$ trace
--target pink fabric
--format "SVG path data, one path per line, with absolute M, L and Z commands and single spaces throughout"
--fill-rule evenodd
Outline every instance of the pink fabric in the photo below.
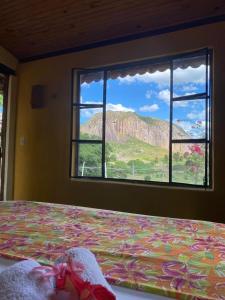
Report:
M 33 269 L 32 274 L 38 280 L 42 280 L 50 284 L 49 279 L 54 278 L 56 285 L 56 292 L 53 296 L 52 300 L 88 300 L 116 300 L 116 297 L 109 291 L 101 285 L 92 284 L 81 279 L 80 275 L 84 269 L 84 266 L 80 263 L 69 260 L 69 263 L 60 263 L 54 266 L 45 266 L 37 267 Z

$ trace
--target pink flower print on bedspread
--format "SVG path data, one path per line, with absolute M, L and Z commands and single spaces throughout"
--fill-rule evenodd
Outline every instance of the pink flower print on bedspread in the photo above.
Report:
M 225 300 L 225 282 L 223 283 L 217 283 L 216 286 L 216 290 L 217 294 L 215 296 L 216 299 L 221 300 Z
M 121 254 L 126 253 L 132 254 L 137 256 L 138 255 L 143 253 L 147 250 L 146 249 L 144 246 L 138 244 L 132 243 L 133 244 L 129 243 L 126 242 L 124 243 L 123 244 L 119 246 L 119 252 L 120 250 Z
M 173 220 L 168 220 L 169 224 L 167 225 L 171 225 L 172 222 L 175 227 L 175 231 L 177 232 L 177 230 L 182 230 L 182 232 L 192 233 L 194 234 L 198 232 L 199 230 L 199 226 L 198 222 L 191 220 L 180 219 L 177 219 Z
M 128 229 L 119 228 L 115 228 L 117 229 L 104 229 L 100 232 L 98 234 L 98 238 L 103 239 L 108 241 L 113 240 L 120 241 L 124 241 L 124 239 L 128 239 L 133 237 L 136 233 L 136 230 L 131 228 L 132 229 L 126 228 Z
M 2 231 L 6 232 L 12 230 L 14 230 L 15 226 L 16 225 L 12 225 L 5 224 L 1 225 L 0 226 L 0 233 L 1 231 L 4 232 Z
M 162 233 L 154 233 L 150 239 L 148 240 L 151 244 L 151 242 L 160 241 L 163 243 L 178 243 L 180 240 L 178 236 L 172 234 Z
M 13 248 L 15 248 L 19 249 L 19 247 L 22 247 L 27 245 L 27 240 L 26 238 L 14 237 L 14 238 L 10 240 L 0 241 L 0 250 L 6 249 L 13 250 Z
M 172 262 L 166 262 L 162 264 L 162 269 L 164 273 L 164 275 L 157 276 L 157 278 L 168 281 L 170 281 L 170 285 L 172 289 L 173 288 L 177 290 L 181 290 L 186 284 L 188 288 L 190 288 L 201 289 L 202 281 L 203 280 L 208 276 L 204 274 L 202 274 L 196 273 L 192 271 L 190 271 L 185 263 L 174 261 L 170 261 Z
M 206 237 L 208 238 L 197 238 L 195 239 L 195 243 L 191 245 L 192 252 L 193 251 L 206 251 L 215 250 L 215 249 L 219 252 L 224 253 L 225 251 L 225 240 L 224 242 L 220 240 L 210 236 Z
M 129 227 L 130 223 L 129 225 L 130 220 L 128 218 L 121 216 L 122 217 L 116 216 L 118 217 L 114 217 L 108 220 L 108 225 L 116 228 L 121 227 L 119 228 L 123 227 L 124 228 Z
M 36 259 L 41 258 L 44 260 L 51 261 L 53 257 L 55 260 L 59 257 L 64 253 L 65 249 L 63 245 L 60 245 L 60 246 L 56 244 L 48 242 L 41 244 L 40 245 L 40 250 L 36 250 L 36 252 L 34 248 L 34 252 L 32 256 L 32 257 Z
M 123 281 L 134 284 L 137 284 L 141 282 L 148 282 L 149 278 L 150 277 L 145 274 L 147 270 L 148 268 L 149 270 L 149 266 L 144 267 L 140 267 L 140 266 L 135 259 L 125 263 L 121 262 L 115 263 L 111 268 L 111 270 L 106 273 L 106 277 L 119 278 L 120 281 Z

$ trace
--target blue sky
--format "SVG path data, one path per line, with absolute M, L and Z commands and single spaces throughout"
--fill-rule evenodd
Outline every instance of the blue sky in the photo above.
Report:
M 123 78 L 111 79 L 107 80 L 107 110 L 118 111 L 131 111 L 143 116 L 151 117 L 168 121 L 169 119 L 169 105 L 170 93 L 169 89 L 170 81 L 170 70 L 163 71 L 165 72 L 146 73 L 142 75 L 137 74 L 134 76 L 127 76 Z M 198 138 L 204 137 L 205 104 L 203 100 L 193 101 L 184 101 L 174 103 L 174 117 L 173 122 L 184 129 L 190 136 Z M 201 65 L 200 67 L 196 68 L 189 67 L 183 70 L 179 68 L 174 71 L 174 96 L 179 96 L 205 92 L 205 66 Z M 84 83 L 81 87 L 81 103 L 101 103 L 103 98 L 102 91 L 103 81 L 89 83 Z M 95 113 L 101 111 L 98 109 L 91 109 L 81 110 L 81 123 L 87 122 Z

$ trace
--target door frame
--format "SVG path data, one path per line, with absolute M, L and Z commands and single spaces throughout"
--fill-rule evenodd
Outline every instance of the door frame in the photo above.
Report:
M 2 116 L 1 133 L 0 131 L 1 137 L 1 145 L 0 152 L 1 166 L 0 181 L 1 179 L 0 187 L 1 185 L 0 192 L 0 201 L 4 200 L 4 196 L 5 178 L 5 162 L 6 148 L 6 144 L 7 124 L 7 119 L 8 113 L 7 115 L 8 105 L 8 95 L 9 79 L 9 75 L 6 75 L 2 73 L 4 77 L 3 92 L 3 109 Z
M 14 70 L 0 63 L 0 73 L 4 75 L 6 81 L 4 89 L 3 100 L 2 131 L 2 162 L 0 178 L 1 178 L 0 201 L 8 200 L 13 198 L 13 190 L 14 168 L 15 144 L 15 127 L 16 111 L 15 107 L 16 103 L 15 98 L 15 87 L 16 89 L 15 80 L 15 76 L 16 74 Z

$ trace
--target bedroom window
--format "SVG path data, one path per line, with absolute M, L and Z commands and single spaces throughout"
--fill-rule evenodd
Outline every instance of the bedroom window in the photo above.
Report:
M 211 187 L 211 88 L 212 82 L 211 73 L 211 51 L 207 49 L 181 55 L 95 69 L 81 70 L 73 70 L 73 87 L 71 133 L 71 160 L 70 177 L 75 178 L 88 178 L 158 184 L 206 187 Z

